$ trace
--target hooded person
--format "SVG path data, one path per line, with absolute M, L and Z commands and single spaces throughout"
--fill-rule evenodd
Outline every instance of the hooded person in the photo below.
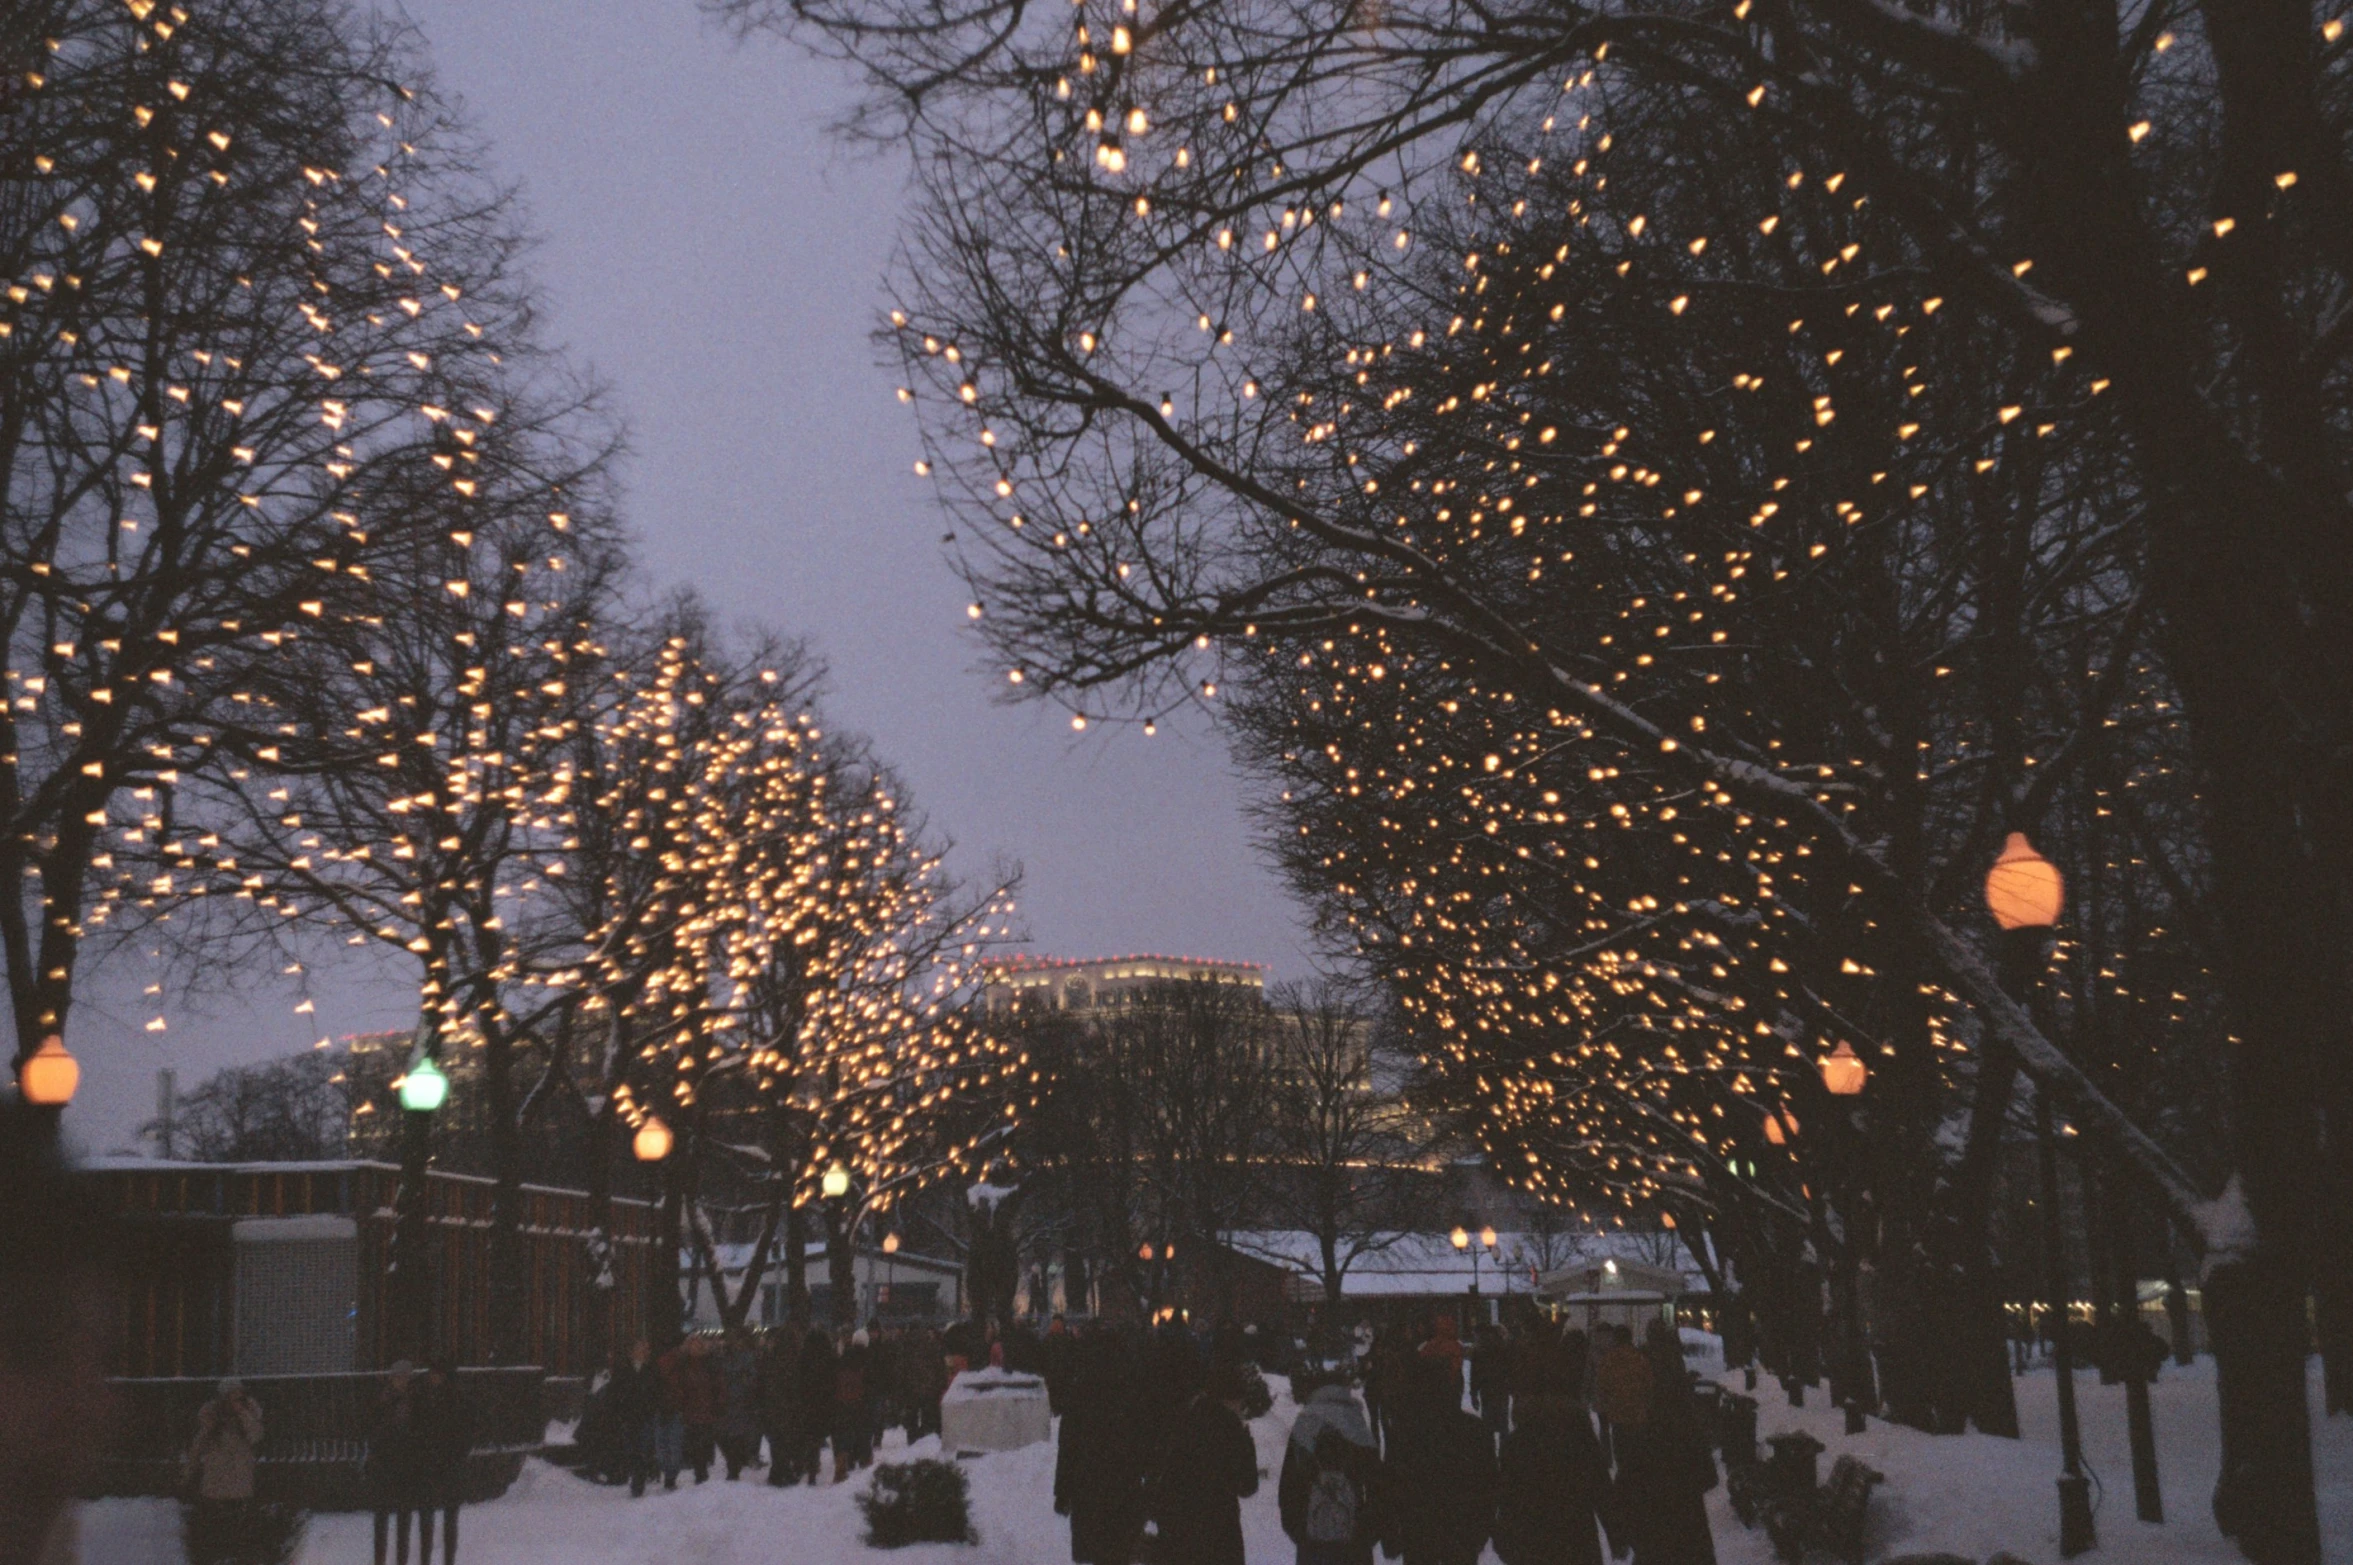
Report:
M 1643 1419 L 1622 1423 L 1617 1429 L 1617 1505 L 1625 1538 L 1632 1543 L 1635 1565 L 1715 1565 L 1715 1554 L 1703 1496 L 1716 1485 L 1717 1474 L 1693 1403 L 1676 1330 L 1662 1320 L 1651 1323 L 1645 1349 L 1633 1349 L 1629 1332 L 1622 1337 L 1621 1348 L 1638 1356 L 1648 1369 Z
M 1097 1337 L 1071 1344 L 1053 1487 L 1056 1512 L 1069 1518 L 1071 1557 L 1075 1565 L 1130 1565 L 1138 1548 L 1145 1517 L 1145 1483 L 1150 1467 L 1150 1431 L 1142 1401 L 1137 1365 L 1116 1339 Z
M 1474 1565 L 1491 1534 L 1496 1503 L 1497 1471 L 1494 1444 L 1481 1421 L 1461 1407 L 1459 1371 L 1442 1358 L 1424 1358 L 1415 1365 L 1409 1398 L 1385 1467 L 1389 1498 L 1395 1509 L 1395 1531 L 1406 1565 Z
M 185 1457 L 191 1508 L 187 1531 L 189 1557 L 200 1565 L 234 1559 L 242 1551 L 241 1534 L 255 1491 L 257 1454 L 263 1431 L 262 1409 L 245 1393 L 241 1381 L 232 1377 L 221 1380 L 215 1396 L 198 1411 L 195 1436 Z
M 1494 1547 L 1504 1565 L 1602 1565 L 1603 1553 L 1596 1525 L 1606 1532 L 1616 1552 L 1624 1551 L 1609 1469 L 1584 1402 L 1584 1364 L 1581 1338 L 1574 1357 L 1556 1350 L 1523 1364 L 1513 1386 L 1515 1425 L 1502 1440 Z
M 1370 1421 L 1347 1385 L 1335 1379 L 1312 1389 L 1292 1423 L 1278 1486 L 1278 1504 L 1284 1530 L 1296 1545 L 1298 1565 L 1370 1565 L 1374 1543 L 1385 1534 L 1379 1459 Z
M 1245 1388 L 1239 1365 L 1222 1359 L 1211 1365 L 1205 1382 L 1170 1419 L 1162 1449 L 1155 1514 L 1160 1529 L 1156 1565 L 1245 1565 L 1239 1501 L 1256 1494 L 1259 1481 L 1255 1445 L 1239 1413 Z

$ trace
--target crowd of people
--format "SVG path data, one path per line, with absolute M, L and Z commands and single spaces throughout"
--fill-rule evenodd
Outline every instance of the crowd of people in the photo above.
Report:
M 1704 1497 L 1718 1477 L 1675 1329 L 1657 1321 L 1641 1346 L 1624 1327 L 1602 1327 L 1599 1340 L 1531 1318 L 1516 1337 L 1491 1324 L 1466 1345 L 1448 1315 L 1379 1331 L 1344 1363 L 1293 1368 L 1296 1409 L 1278 1482 L 1278 1510 L 1300 1565 L 1371 1565 L 1376 1553 L 1412 1565 L 1474 1565 L 1491 1541 L 1505 1565 L 1600 1565 L 1605 1553 L 1641 1565 L 1714 1565 Z M 1075 1565 L 1130 1565 L 1145 1554 L 1161 1565 L 1244 1565 L 1240 1504 L 1259 1488 L 1254 1449 L 1242 1417 L 1247 1358 L 1230 1332 L 1207 1338 L 1169 1329 L 1148 1337 L 1101 1329 L 1071 1338 L 1056 1400 L 1062 1416 L 1055 1485 L 1056 1509 L 1068 1517 Z
M 1490 1323 L 1466 1346 L 1447 1317 L 1375 1333 L 1355 1367 L 1365 1392 L 1363 1408 L 1342 1376 L 1293 1379 L 1301 1410 L 1291 1430 L 1280 1488 L 1284 1529 L 1297 1545 L 1298 1565 L 1370 1565 L 1375 1550 L 1411 1565 L 1473 1565 L 1490 1542 L 1506 1565 L 1599 1565 L 1606 1553 L 1644 1565 L 1713 1565 L 1714 1553 L 1703 1497 L 1718 1477 L 1675 1329 L 1655 1320 L 1640 1347 L 1624 1326 L 1602 1326 L 1598 1340 L 1530 1318 L 1517 1339 Z
M 648 1341 L 636 1341 L 593 1395 L 578 1434 L 585 1474 L 600 1481 L 626 1484 L 640 1497 L 656 1479 L 672 1490 L 687 1471 L 701 1484 L 721 1468 L 729 1481 L 764 1466 L 768 1483 L 778 1486 L 828 1481 L 838 1483 L 870 1465 L 885 1430 L 900 1427 L 910 1442 L 939 1429 L 939 1403 L 954 1373 L 1003 1350 L 1003 1344 L 968 1340 L 975 1327 L 960 1325 L 946 1330 L 878 1325 L 837 1335 L 822 1328 L 769 1330 L 758 1343 L 746 1328 L 689 1337 L 658 1353 Z
M 373 1514 L 373 1565 L 387 1565 L 389 1544 L 396 1565 L 407 1565 L 413 1519 L 421 1565 L 433 1565 L 437 1524 L 445 1565 L 457 1565 L 460 1509 L 465 1499 L 466 1471 L 476 1432 L 471 1409 L 459 1387 L 454 1363 L 442 1358 L 431 1363 L 421 1376 L 405 1359 L 391 1364 L 371 1423 L 363 1473 Z

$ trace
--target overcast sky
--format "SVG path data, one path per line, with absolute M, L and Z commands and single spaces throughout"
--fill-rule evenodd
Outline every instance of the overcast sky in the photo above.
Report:
M 831 668 L 830 720 L 870 735 L 972 874 L 1001 853 L 1026 869 L 1021 911 L 1039 952 L 1064 956 L 1156 952 L 1261 961 L 1288 977 L 1309 967 L 1299 914 L 1252 848 L 1224 747 L 1213 733 L 1093 731 L 1082 738 L 1045 710 L 999 706 L 965 631 L 964 593 L 939 554 L 942 524 L 913 468 L 915 432 L 869 342 L 904 198 L 900 164 L 834 142 L 824 128 L 850 100 L 848 76 L 775 40 L 736 45 L 700 17 L 693 0 L 406 0 L 439 76 L 490 143 L 496 172 L 520 188 L 546 305 L 546 332 L 609 385 L 629 433 L 625 502 L 653 581 L 697 586 L 725 616 L 810 637 Z M 261 973 L 236 997 L 150 999 L 141 991 L 158 977 L 136 953 L 118 961 L 77 1013 L 72 1043 L 89 1072 L 73 1121 L 85 1147 L 121 1146 L 152 1110 L 155 1070 L 175 1065 L 185 1087 L 222 1062 L 288 1052 L 321 1035 L 412 1023 L 414 987 L 406 975 L 325 967 L 307 976 L 314 1014 L 296 1014 L 301 979 Z

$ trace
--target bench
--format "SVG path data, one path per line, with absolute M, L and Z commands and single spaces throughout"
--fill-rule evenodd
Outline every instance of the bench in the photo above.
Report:
M 1853 1456 L 1841 1456 L 1833 1465 L 1827 1482 L 1815 1488 L 1787 1463 L 1734 1470 L 1728 1480 L 1728 1497 L 1744 1525 L 1763 1523 L 1777 1558 L 1787 1565 L 1801 1565 L 1808 1548 L 1822 1548 L 1855 1565 L 1862 1560 L 1871 1492 L 1885 1477 Z

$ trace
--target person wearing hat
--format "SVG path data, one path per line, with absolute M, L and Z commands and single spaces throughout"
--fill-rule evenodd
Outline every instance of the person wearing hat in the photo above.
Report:
M 853 1471 L 871 1463 L 874 1436 L 868 1403 L 868 1384 L 871 1355 L 869 1334 L 863 1327 L 852 1331 L 849 1345 L 840 1355 L 834 1367 L 834 1482 L 841 1483 Z
M 234 1558 L 240 1553 L 240 1537 L 255 1491 L 257 1450 L 264 1430 L 261 1408 L 246 1394 L 239 1379 L 231 1376 L 220 1381 L 215 1396 L 198 1411 L 195 1434 L 185 1460 L 192 1511 L 188 1528 L 191 1559 L 202 1565 Z

